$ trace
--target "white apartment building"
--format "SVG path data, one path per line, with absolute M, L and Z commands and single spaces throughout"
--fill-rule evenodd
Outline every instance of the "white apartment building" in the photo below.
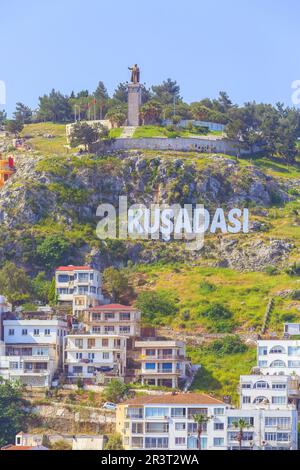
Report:
M 257 364 L 260 372 L 264 375 L 296 375 L 300 376 L 300 340 L 288 340 L 281 339 L 277 340 L 261 340 L 257 342 Z
M 64 338 L 67 333 L 67 323 L 61 320 L 47 320 L 31 319 L 29 320 L 4 320 L 3 324 L 4 328 L 4 342 L 1 347 L 0 366 L 0 375 L 5 379 L 12 380 L 17 379 L 26 385 L 34 387 L 47 387 L 51 386 L 53 376 L 58 369 L 62 368 L 63 354 L 63 342 Z
M 297 405 L 299 398 L 299 379 L 291 376 L 277 375 L 249 375 L 245 376 L 241 376 L 239 389 L 240 399 L 240 405 L 241 409 L 256 409 L 260 408 L 271 409 L 283 409 L 292 404 Z
M 76 334 L 66 336 L 65 341 L 65 349 L 64 368 L 66 375 L 70 382 L 82 378 L 86 384 L 102 384 L 105 375 L 106 379 L 110 378 L 124 377 L 126 369 L 126 346 L 127 340 L 126 336 L 112 335 L 84 334 Z
M 140 336 L 141 328 L 141 313 L 136 309 L 130 306 L 126 306 L 119 304 L 107 304 L 109 305 L 96 306 L 89 309 L 84 313 L 83 322 L 89 332 L 91 333 L 115 335 L 125 335 L 129 337 L 133 337 Z
M 193 450 L 198 448 L 198 426 L 194 419 L 194 415 L 201 414 L 210 417 L 201 434 L 201 450 L 226 450 L 226 405 L 222 402 L 206 395 L 194 393 L 174 394 L 150 396 L 140 396 L 117 405 L 116 422 L 116 430 L 122 435 L 124 448 L 128 450 L 150 449 L 155 450 Z
M 225 438 L 228 450 L 238 450 L 241 444 L 242 450 L 297 450 L 297 441 L 298 437 L 297 430 L 297 419 L 298 415 L 295 407 L 291 405 L 281 409 L 267 409 L 264 407 L 260 409 L 228 409 L 226 412 L 227 421 L 226 426 L 226 434 Z M 247 423 L 247 427 L 243 427 L 242 439 L 239 443 L 239 429 L 236 425 L 240 419 Z
M 56 289 L 59 302 L 64 303 L 72 304 L 73 314 L 77 316 L 88 308 L 98 305 L 103 300 L 102 291 L 102 278 L 100 272 L 88 266 L 71 266 L 62 266 L 57 268 L 55 273 Z
M 179 341 L 150 339 L 148 340 L 135 341 L 135 349 L 137 352 L 135 359 L 141 365 L 138 373 L 142 384 L 145 385 L 164 386 L 174 388 L 178 388 L 179 384 L 179 379 L 186 380 L 191 371 L 191 366 L 190 362 L 186 356 L 185 347 L 185 343 Z
M 284 326 L 284 335 L 287 336 L 300 336 L 300 324 L 290 323 L 285 323 Z

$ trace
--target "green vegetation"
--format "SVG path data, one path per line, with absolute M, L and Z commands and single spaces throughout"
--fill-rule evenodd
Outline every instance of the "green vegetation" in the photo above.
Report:
M 122 436 L 120 434 L 116 433 L 109 435 L 108 440 L 104 446 L 104 450 L 123 450 Z
M 111 267 L 104 270 L 103 275 L 103 285 L 104 289 L 111 297 L 113 301 L 120 301 L 125 295 L 129 293 L 130 289 L 128 282 L 128 276 L 123 272 Z
M 129 389 L 128 385 L 117 379 L 113 379 L 105 388 L 104 392 L 104 396 L 107 401 L 115 403 L 118 403 L 124 399 L 129 395 Z
M 150 322 L 153 324 L 163 324 L 167 316 L 168 317 L 173 316 L 178 312 L 177 304 L 178 300 L 175 295 L 171 290 L 160 289 L 155 291 L 149 291 L 141 292 L 138 297 L 136 304 L 139 309 L 142 313 L 144 323 Z
M 3 381 L 0 377 L 0 447 L 16 442 L 15 441 L 15 436 L 21 429 L 25 431 L 28 418 L 28 414 L 24 409 L 28 405 L 22 397 L 22 388 L 20 384 L 7 381 Z

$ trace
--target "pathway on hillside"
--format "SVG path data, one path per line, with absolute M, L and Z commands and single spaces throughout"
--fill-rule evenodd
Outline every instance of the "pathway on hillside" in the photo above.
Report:
M 122 131 L 122 135 L 121 133 L 120 138 L 132 138 L 136 129 L 136 126 L 124 126 Z

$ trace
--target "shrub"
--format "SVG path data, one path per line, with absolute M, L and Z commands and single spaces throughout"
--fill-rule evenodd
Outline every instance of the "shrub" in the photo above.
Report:
M 241 340 L 236 334 L 235 336 L 227 336 L 219 340 L 215 341 L 206 347 L 207 350 L 216 354 L 220 356 L 235 354 L 244 353 L 248 349 L 246 345 Z
M 161 289 L 162 290 L 143 292 L 139 294 L 136 304 L 138 309 L 141 310 L 144 319 L 150 321 L 157 319 L 161 319 L 161 317 L 166 316 L 175 315 L 178 310 L 177 304 L 178 300 L 175 296 L 173 291 Z
M 265 273 L 271 276 L 277 275 L 278 274 L 278 270 L 275 266 L 271 265 L 269 265 L 265 267 Z
M 114 403 L 118 403 L 124 399 L 129 393 L 129 386 L 117 379 L 113 379 L 105 388 L 104 392 L 104 396 L 106 400 Z
M 206 294 L 212 292 L 216 290 L 216 286 L 213 284 L 206 281 L 202 281 L 199 286 L 200 290 L 201 293 Z
M 232 313 L 225 307 L 221 304 L 216 303 L 208 307 L 208 309 L 203 312 L 203 316 L 211 320 L 217 321 L 218 320 L 227 320 L 232 318 Z

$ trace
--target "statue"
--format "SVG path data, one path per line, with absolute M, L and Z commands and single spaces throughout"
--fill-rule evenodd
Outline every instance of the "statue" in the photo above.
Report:
M 137 64 L 135 64 L 131 67 L 128 67 L 129 70 L 131 70 L 131 82 L 134 84 L 136 84 L 140 82 L 140 70 Z

